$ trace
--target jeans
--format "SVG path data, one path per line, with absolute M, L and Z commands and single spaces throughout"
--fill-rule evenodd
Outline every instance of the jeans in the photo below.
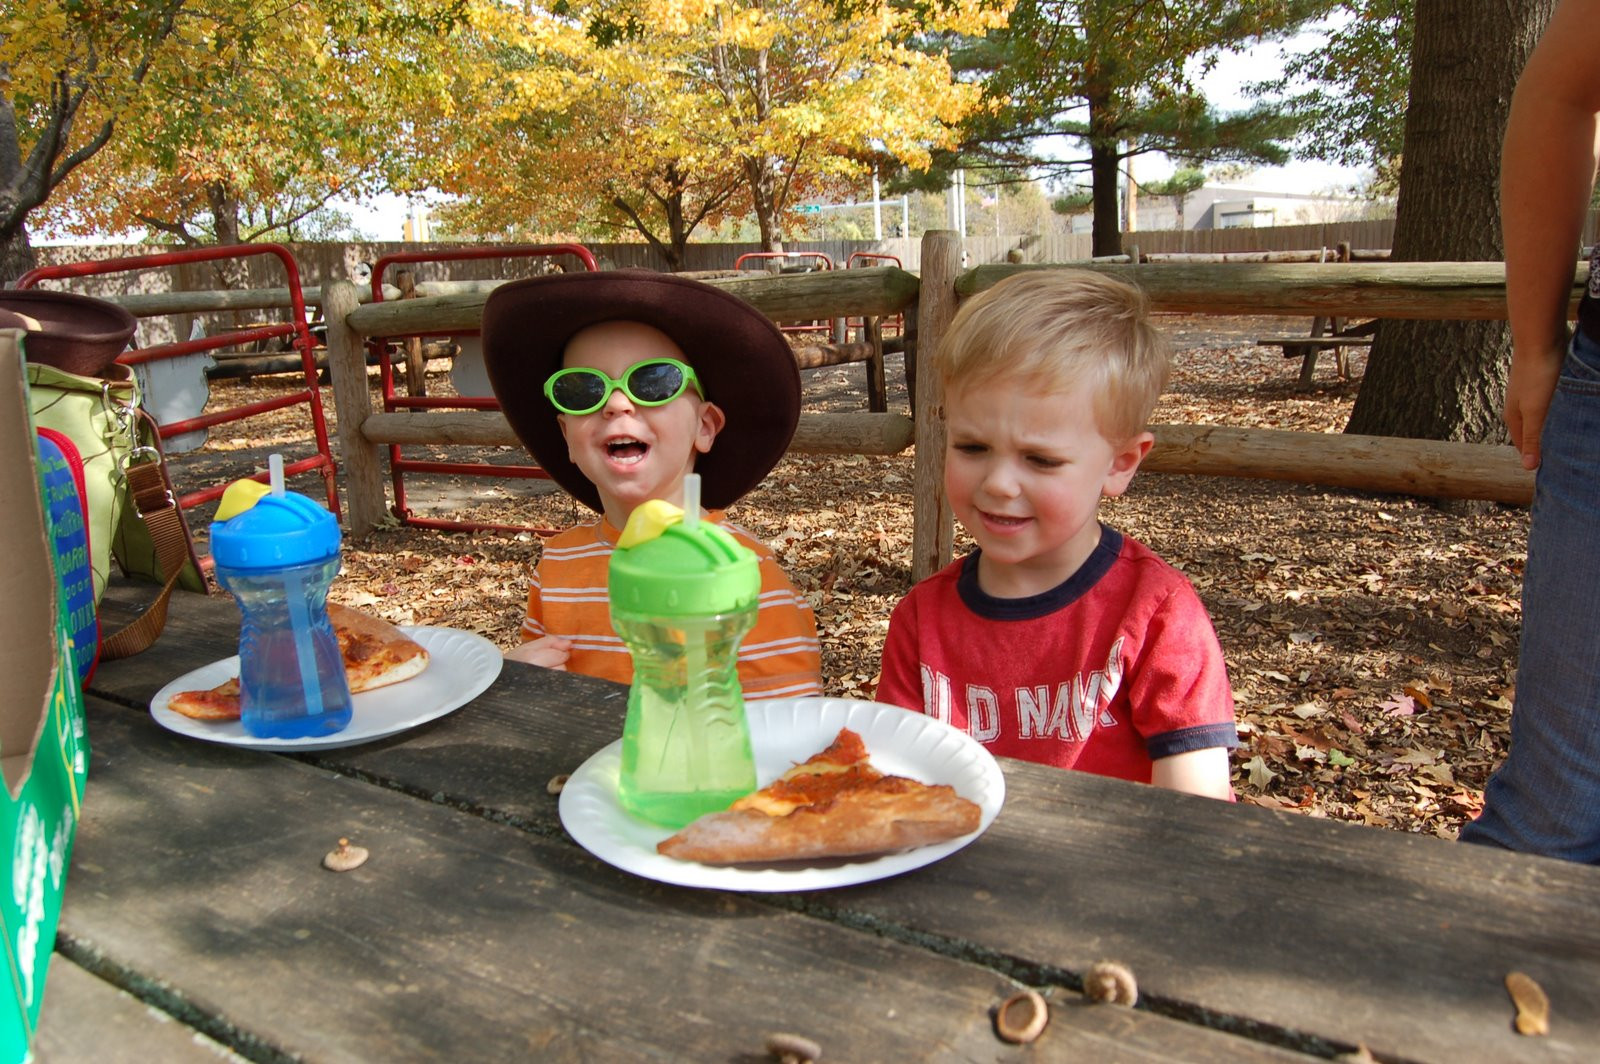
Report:
M 1600 344 L 1578 332 L 1566 357 L 1541 436 L 1542 461 L 1537 473 L 1523 590 L 1521 644 L 1509 754 L 1487 784 L 1483 814 L 1461 831 L 1461 840 L 1583 862 L 1600 864 L 1600 548 Z

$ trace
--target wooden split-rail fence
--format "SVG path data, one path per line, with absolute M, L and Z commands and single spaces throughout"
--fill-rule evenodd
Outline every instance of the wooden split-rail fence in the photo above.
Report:
M 707 278 L 779 321 L 904 316 L 906 373 L 915 418 L 897 411 L 803 412 L 791 450 L 801 453 L 898 454 L 914 446 L 914 576 L 920 580 L 950 559 L 954 527 L 943 493 L 944 431 L 940 383 L 934 373 L 921 370 L 962 300 L 1017 272 L 1072 266 L 1118 276 L 1144 287 L 1155 310 L 1193 314 L 1431 319 L 1505 319 L 1506 313 L 1503 263 L 1343 263 L 1215 262 L 1004 264 L 961 269 L 961 240 L 954 232 L 935 231 L 922 240 L 920 275 L 893 266 L 808 273 Z M 1532 499 L 1533 479 L 1510 446 L 1206 425 L 1152 425 L 1157 440 L 1141 471 L 1250 477 L 1428 497 L 1478 499 L 1525 505 Z M 382 448 L 392 444 L 517 445 L 502 414 L 484 411 L 375 412 L 366 383 L 366 340 L 371 337 L 475 330 L 493 281 L 433 282 L 419 285 L 420 298 L 369 303 L 363 290 L 343 281 L 306 290 L 306 302 L 320 304 L 327 327 L 328 359 L 340 436 L 349 535 L 361 536 L 386 519 Z M 131 295 L 119 301 L 139 315 L 274 307 L 285 293 L 260 291 Z M 1574 298 L 1581 291 L 1575 263 Z

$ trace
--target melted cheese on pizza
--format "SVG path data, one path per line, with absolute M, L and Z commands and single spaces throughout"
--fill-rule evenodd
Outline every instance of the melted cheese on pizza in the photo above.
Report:
M 213 689 L 188 691 L 175 694 L 169 700 L 169 708 L 173 711 L 195 719 L 215 721 L 234 720 L 239 718 L 241 713 L 239 680 L 235 677 L 227 680 Z
M 883 777 L 869 762 L 864 742 L 854 731 L 842 729 L 832 745 L 804 762 L 792 767 L 770 785 L 736 801 L 730 808 L 734 810 L 754 810 L 776 817 L 785 816 L 799 808 L 811 806 L 820 807 L 831 803 L 842 791 L 867 787 Z

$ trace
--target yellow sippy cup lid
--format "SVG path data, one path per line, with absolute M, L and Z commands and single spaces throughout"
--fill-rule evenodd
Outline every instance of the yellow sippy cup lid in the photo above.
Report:
M 228 485 L 221 497 L 218 508 L 213 518 L 214 521 L 225 521 L 253 507 L 264 496 L 270 493 L 271 489 L 267 484 L 247 479 L 240 479 Z
M 678 507 L 663 500 L 651 499 L 637 506 L 630 515 L 616 545 L 623 549 L 631 549 L 639 544 L 659 537 L 666 528 L 683 521 L 684 511 Z

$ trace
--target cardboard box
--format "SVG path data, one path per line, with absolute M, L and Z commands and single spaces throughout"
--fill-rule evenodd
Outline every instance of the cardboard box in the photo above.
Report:
M 82 693 L 71 660 L 64 596 L 57 585 L 24 379 L 19 330 L 0 330 L 0 496 L 8 510 L 0 526 L 0 623 L 0 676 L 4 676 L 8 694 L 0 703 L 0 854 L 10 855 L 9 888 L 0 888 L 0 916 L 10 993 L 0 992 L 0 1062 L 27 1060 L 54 944 L 73 837 L 78 823 L 88 764 Z

